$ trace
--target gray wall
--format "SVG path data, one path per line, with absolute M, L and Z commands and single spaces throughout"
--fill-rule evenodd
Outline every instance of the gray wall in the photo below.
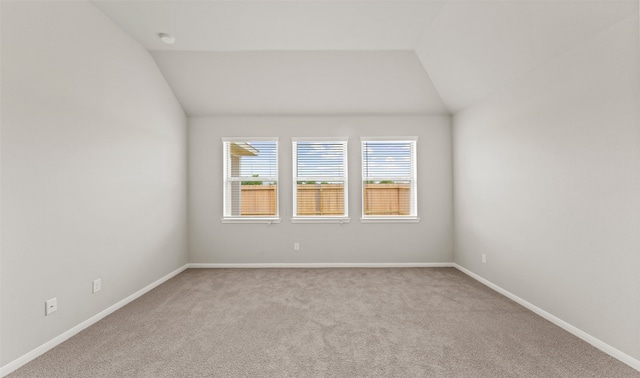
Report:
M 548 312 L 635 358 L 640 359 L 640 176 L 639 55 L 638 16 L 634 15 L 611 27 L 528 74 L 517 83 L 454 117 L 455 259 L 457 263 Z M 482 253 L 487 254 L 487 264 L 480 263 Z
M 189 122 L 189 230 L 190 262 L 197 263 L 423 263 L 452 261 L 452 203 L 450 118 L 446 116 L 414 116 L 400 117 L 384 116 L 354 117 L 229 117 L 191 118 Z M 222 224 L 222 141 L 223 136 L 279 136 L 280 212 L 282 220 L 281 224 Z M 361 198 L 360 136 L 405 136 L 418 136 L 418 213 L 422 221 L 412 224 L 360 224 Z M 292 224 L 292 188 L 291 137 L 349 137 L 349 213 L 352 222 L 346 224 Z M 293 242 L 300 242 L 301 251 L 293 251 Z
M 2 366 L 12 361 L 178 268 L 186 264 L 186 117 L 149 54 L 88 2 L 10 2 L 2 1 L 2 242 L 1 298 Z M 59 310 L 48 317 L 44 317 L 44 301 L 57 296 Z M 91 281 L 102 278 L 102 291 L 92 296 Z

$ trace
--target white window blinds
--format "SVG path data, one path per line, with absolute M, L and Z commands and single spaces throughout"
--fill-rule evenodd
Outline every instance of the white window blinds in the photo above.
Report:
M 293 142 L 293 147 L 294 217 L 346 217 L 348 212 L 347 199 L 347 140 L 308 140 L 295 138 Z
M 413 218 L 417 217 L 416 138 L 405 138 L 401 140 L 390 140 L 370 139 L 362 138 L 362 184 L 363 218 Z
M 276 138 L 258 138 L 254 139 L 234 138 L 223 138 L 224 164 L 224 218 L 278 218 L 278 143 Z

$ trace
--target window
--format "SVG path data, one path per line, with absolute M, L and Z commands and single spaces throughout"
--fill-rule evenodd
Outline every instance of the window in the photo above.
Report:
M 348 222 L 347 187 L 347 139 L 322 140 L 294 138 L 293 143 L 293 171 L 294 215 L 293 222 Z
M 278 220 L 278 161 L 277 157 L 278 143 L 276 138 L 223 138 L 224 168 L 224 207 L 223 222 L 273 222 Z
M 417 213 L 416 147 L 417 137 L 406 137 L 404 138 L 362 138 L 361 142 L 362 146 L 362 210 L 362 221 L 418 221 Z

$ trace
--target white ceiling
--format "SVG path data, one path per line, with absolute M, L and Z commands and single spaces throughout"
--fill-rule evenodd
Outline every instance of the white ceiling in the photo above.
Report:
M 93 1 L 95 5 L 108 15 L 149 50 L 216 51 L 308 50 L 413 50 L 444 4 L 444 1 L 237 1 L 186 0 L 166 1 L 152 0 L 148 1 Z M 157 37 L 157 32 L 166 32 L 175 36 L 178 40 L 174 46 L 164 45 Z
M 333 1 L 329 0 L 275 1 L 155 0 L 135 1 L 93 0 L 95 5 L 149 50 L 188 114 L 192 116 L 219 114 L 365 114 L 421 113 L 438 114 L 457 112 L 515 81 L 533 69 L 619 21 L 638 12 L 638 0 L 618 1 L 603 0 L 587 1 L 562 0 L 548 1 L 473 1 L 385 0 Z M 165 45 L 156 37 L 159 32 L 169 33 L 176 37 L 175 45 Z
M 447 111 L 414 51 L 284 51 L 275 53 L 267 51 L 229 52 L 190 52 L 154 51 L 152 55 L 188 114 L 199 115 L 224 113 L 231 114 L 301 114 L 426 113 L 443 114 Z
M 619 2 L 613 1 L 525 1 L 518 2 L 500 1 L 483 1 L 479 2 L 450 2 L 442 10 L 415 50 L 426 68 L 443 100 L 453 113 L 473 104 L 521 77 L 537 67 L 589 38 L 626 17 L 638 12 L 638 1 Z

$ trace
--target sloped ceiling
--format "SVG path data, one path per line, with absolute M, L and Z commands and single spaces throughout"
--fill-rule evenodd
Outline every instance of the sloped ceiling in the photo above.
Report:
M 425 34 L 424 38 L 416 47 L 416 51 L 432 79 L 447 108 L 453 113 L 479 101 L 511 83 L 541 65 L 625 18 L 637 13 L 638 1 L 479 1 L 475 2 L 448 2 Z
M 152 55 L 188 114 L 193 115 L 222 114 L 333 114 L 446 113 L 445 108 L 431 81 L 413 51 L 299 51 L 191 52 L 153 51 Z
M 171 1 L 150 0 L 144 1 L 110 1 L 101 0 L 92 2 L 149 50 L 182 51 L 234 51 L 361 50 L 413 50 L 445 2 L 441 1 L 254 1 L 177 0 Z M 174 46 L 162 44 L 157 36 L 158 31 L 170 33 L 178 39 Z
M 213 0 L 139 1 L 96 0 L 92 3 L 149 50 L 189 116 L 224 114 L 434 114 L 453 113 L 475 103 L 517 80 L 533 69 L 601 31 L 638 11 L 638 1 L 575 1 L 571 0 L 541 1 L 431 1 L 427 0 L 347 1 L 314 0 L 292 1 L 217 1 Z M 177 37 L 174 45 L 162 44 L 157 35 L 161 31 Z

